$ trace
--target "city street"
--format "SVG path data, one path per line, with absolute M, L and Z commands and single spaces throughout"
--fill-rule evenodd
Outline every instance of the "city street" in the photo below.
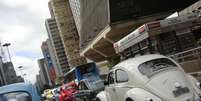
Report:
M 0 3 L 0 67 L 0 101 L 201 101 L 201 0 L 167 0 L 169 1 L 159 0 L 150 1 L 144 0 L 16 0 L 1 0 Z

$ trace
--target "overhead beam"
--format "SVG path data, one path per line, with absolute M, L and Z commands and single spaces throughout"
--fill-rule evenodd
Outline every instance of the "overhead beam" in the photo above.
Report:
M 94 48 L 91 49 L 93 50 L 102 56 L 106 58 L 109 57 L 107 55 L 100 51 Z
M 88 50 L 92 49 L 93 46 L 97 43 L 98 43 L 99 39 L 100 41 L 102 37 L 103 38 L 107 33 L 111 31 L 111 27 L 109 25 L 105 27 L 99 34 L 99 36 L 98 34 L 96 38 L 93 38 L 95 39 L 90 42 L 92 43 L 89 43 L 83 51 L 81 51 L 80 55 L 83 56 L 84 56 L 84 55 Z

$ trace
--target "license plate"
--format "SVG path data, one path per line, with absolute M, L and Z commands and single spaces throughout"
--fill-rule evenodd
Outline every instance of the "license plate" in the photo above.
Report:
M 185 87 L 183 88 L 178 88 L 177 90 L 173 91 L 174 96 L 177 97 L 183 94 L 188 93 L 190 92 L 189 88 Z

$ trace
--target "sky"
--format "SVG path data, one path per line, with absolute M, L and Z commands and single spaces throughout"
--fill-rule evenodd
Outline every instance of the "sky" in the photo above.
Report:
M 47 38 L 47 33 L 45 27 L 45 19 L 50 17 L 48 6 L 48 1 L 50 0 L 0 0 L 0 39 L 1 43 L 11 43 L 11 45 L 9 48 L 11 55 L 13 64 L 14 64 L 17 74 L 20 75 L 20 70 L 16 67 L 23 66 L 23 70 L 22 72 L 26 73 L 26 79 L 27 79 L 33 83 L 37 80 L 35 77 L 39 70 L 37 62 L 38 59 L 43 57 L 42 54 L 40 46 L 41 46 L 42 42 L 46 40 Z M 8 60 L 8 57 L 6 53 L 5 56 Z M 7 52 L 4 47 L 5 53 Z

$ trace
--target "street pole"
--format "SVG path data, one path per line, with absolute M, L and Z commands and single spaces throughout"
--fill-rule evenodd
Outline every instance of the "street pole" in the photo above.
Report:
M 10 62 L 11 62 L 11 56 L 9 50 L 9 46 L 12 44 L 8 43 L 6 43 L 2 45 L 4 46 L 2 47 L 6 47 L 7 49 L 8 54 Z

